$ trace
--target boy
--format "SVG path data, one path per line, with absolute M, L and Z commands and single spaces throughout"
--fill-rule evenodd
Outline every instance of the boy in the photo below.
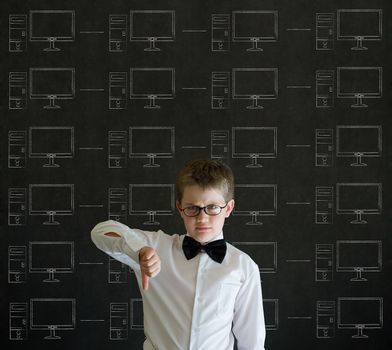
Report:
M 232 350 L 236 337 L 238 350 L 264 350 L 265 330 L 259 269 L 249 256 L 224 241 L 222 229 L 226 218 L 230 215 L 234 207 L 234 180 L 232 170 L 222 162 L 210 160 L 197 160 L 189 163 L 179 172 L 176 182 L 176 206 L 183 220 L 187 235 L 167 235 L 161 231 L 149 232 L 133 229 L 114 221 L 106 221 L 95 226 L 91 233 L 93 242 L 102 250 L 116 259 L 132 267 L 135 272 L 143 298 L 145 339 L 143 350 Z

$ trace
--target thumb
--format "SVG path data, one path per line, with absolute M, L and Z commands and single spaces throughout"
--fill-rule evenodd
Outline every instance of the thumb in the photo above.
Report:
M 149 286 L 149 281 L 150 277 L 144 272 L 142 270 L 142 286 L 143 290 L 147 291 Z

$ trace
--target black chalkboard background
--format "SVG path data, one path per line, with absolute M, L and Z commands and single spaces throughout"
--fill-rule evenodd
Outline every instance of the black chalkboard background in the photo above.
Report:
M 0 197 L 1 289 L 1 343 L 8 349 L 37 348 L 43 349 L 141 349 L 144 338 L 137 307 L 140 296 L 134 275 L 125 267 L 111 261 L 90 242 L 90 231 L 97 222 L 112 218 L 141 229 L 183 233 L 180 216 L 173 211 L 167 215 L 155 215 L 160 225 L 145 225 L 148 215 L 130 215 L 135 205 L 146 209 L 155 199 L 147 196 L 132 204 L 132 185 L 160 188 L 170 195 L 176 172 L 191 158 L 220 158 L 232 167 L 236 176 L 239 211 L 259 210 L 268 204 L 256 194 L 240 205 L 241 191 L 254 187 L 254 193 L 264 193 L 262 185 L 274 185 L 275 195 L 269 198 L 269 213 L 257 217 L 263 225 L 247 225 L 252 216 L 233 215 L 223 230 L 228 241 L 253 249 L 253 258 L 269 265 L 261 272 L 268 324 L 266 349 L 328 349 L 391 350 L 392 272 L 391 206 L 392 142 L 391 103 L 392 15 L 390 2 L 386 0 L 335 0 L 195 1 L 22 1 L 16 0 L 0 3 L 0 64 L 1 188 Z M 162 51 L 144 51 L 149 42 L 130 41 L 131 11 L 154 10 L 175 12 L 175 39 L 155 43 Z M 243 11 L 277 11 L 276 40 L 258 43 L 262 52 L 248 52 L 251 42 L 233 42 L 233 17 Z M 38 21 L 31 25 L 35 10 L 65 10 L 74 12 L 74 38 L 67 42 L 54 42 L 61 51 L 45 52 L 48 42 L 31 40 L 32 30 L 45 31 Z M 152 84 L 175 93 L 167 99 L 156 99 L 160 109 L 143 108 L 149 100 L 131 98 L 131 68 L 174 68 L 174 88 L 161 80 Z M 36 299 L 71 299 L 74 303 L 74 324 L 67 330 L 56 330 L 59 340 L 44 339 L 50 330 L 35 329 L 31 308 L 39 303 Z M 74 72 L 75 86 L 65 88 L 71 99 L 56 98 L 59 109 L 45 109 L 49 99 L 36 99 L 39 88 L 33 67 Z M 347 19 L 339 19 L 340 9 L 362 14 L 381 9 L 381 30 L 373 20 L 363 22 L 363 32 L 378 32 L 377 40 L 364 41 L 365 51 L 350 50 L 356 40 L 338 40 L 338 29 L 350 27 Z M 251 93 L 239 74 L 233 78 L 239 68 L 240 73 L 253 68 L 276 68 L 276 83 L 262 86 L 275 97 L 258 100 L 264 109 L 246 109 L 252 99 L 237 99 L 238 95 Z M 48 251 L 64 244 L 69 258 L 73 246 L 73 265 L 67 261 L 69 273 L 55 273 L 58 283 L 43 282 L 48 272 L 34 273 L 34 264 L 45 263 L 46 255 L 33 254 L 38 242 L 49 242 Z M 355 98 L 343 98 L 339 92 L 357 88 L 357 83 L 344 80 L 342 67 L 374 69 L 369 74 L 369 88 L 378 98 L 363 98 L 368 108 L 352 108 Z M 351 258 L 373 268 L 376 273 L 362 272 L 367 281 L 350 281 L 356 272 L 342 271 L 344 244 L 358 249 L 364 260 Z M 270 153 L 257 160 L 263 167 L 246 167 L 252 160 L 238 157 L 259 143 L 257 136 L 249 142 L 240 132 L 258 133 L 273 141 L 263 144 Z M 34 149 L 68 147 L 69 158 L 56 158 L 57 168 L 42 167 L 47 160 L 34 157 Z M 350 166 L 357 156 L 344 157 L 336 150 L 346 148 L 376 147 L 376 157 L 363 156 L 366 167 Z M 33 139 L 35 131 L 60 128 L 68 138 L 72 129 L 74 150 L 55 139 Z M 131 156 L 158 143 L 161 137 L 166 158 L 155 157 L 160 167 L 143 167 L 150 159 Z M 362 214 L 368 224 L 352 225 L 356 213 L 344 215 L 342 207 L 375 207 L 376 215 Z M 48 216 L 37 215 L 35 207 L 45 207 L 45 201 L 56 203 L 58 225 L 42 225 Z M 70 184 L 54 200 L 48 192 L 33 199 L 35 192 L 54 184 Z M 158 138 L 133 145 L 131 141 L 140 130 L 156 132 Z M 364 329 L 367 338 L 352 338 L 357 332 L 353 324 L 350 330 L 343 327 L 349 323 L 377 323 Z M 48 304 L 41 321 L 49 324 L 51 309 Z M 359 305 L 359 310 L 347 312 L 343 302 Z M 134 76 L 135 89 L 148 89 Z M 342 141 L 346 130 L 354 131 L 352 139 Z M 51 82 L 54 90 L 65 87 L 55 80 Z M 128 20 L 123 29 L 119 29 L 118 18 Z M 112 79 L 120 71 L 120 89 Z M 59 208 L 63 203 L 70 215 L 63 215 Z M 348 188 L 353 196 L 345 199 L 343 191 Z

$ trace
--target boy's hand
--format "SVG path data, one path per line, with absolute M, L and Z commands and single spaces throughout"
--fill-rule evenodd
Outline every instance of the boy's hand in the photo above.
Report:
M 147 246 L 140 249 L 139 254 L 139 262 L 141 270 L 142 280 L 142 286 L 143 290 L 148 290 L 149 283 L 149 279 L 154 277 L 160 272 L 161 268 L 161 262 L 159 257 L 157 253 L 153 248 Z

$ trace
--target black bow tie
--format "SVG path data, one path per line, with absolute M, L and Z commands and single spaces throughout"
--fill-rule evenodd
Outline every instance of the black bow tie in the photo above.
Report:
M 205 245 L 203 245 L 189 236 L 185 236 L 183 241 L 183 245 L 182 245 L 185 256 L 189 260 L 195 257 L 200 251 L 204 250 L 210 257 L 210 258 L 219 263 L 222 263 L 226 253 L 227 248 L 226 243 L 224 239 L 215 240 Z

